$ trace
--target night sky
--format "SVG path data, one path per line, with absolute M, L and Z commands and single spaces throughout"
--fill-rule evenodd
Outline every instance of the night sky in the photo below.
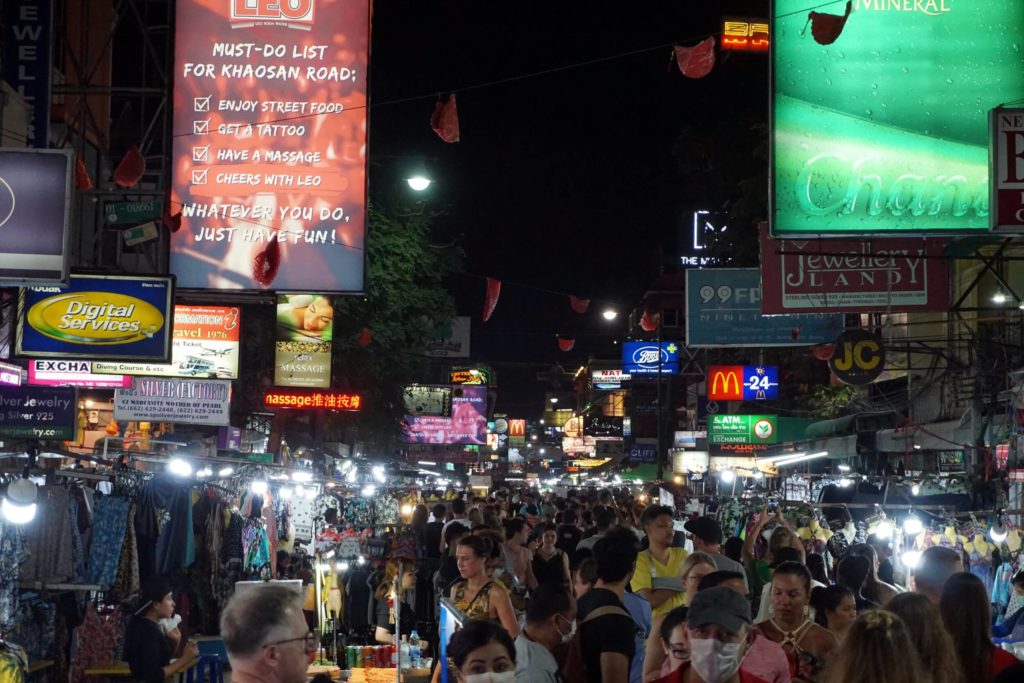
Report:
M 371 65 L 370 198 L 396 196 L 408 169 L 425 171 L 436 181 L 427 198 L 431 208 L 445 210 L 437 225 L 438 241 L 458 240 L 466 252 L 464 271 L 450 282 L 461 315 L 473 315 L 473 359 L 492 364 L 499 374 L 498 410 L 529 417 L 540 414 L 544 389 L 535 376 L 556 361 L 571 370 L 590 357 L 614 358 L 613 339 L 625 333 L 625 316 L 611 326 L 598 315 L 607 302 L 626 314 L 658 274 L 660 263 L 677 260 L 677 235 L 695 209 L 729 198 L 730 188 L 709 188 L 681 179 L 680 165 L 712 164 L 716 143 L 729 144 L 731 121 L 768 120 L 768 56 L 720 53 L 713 73 L 701 80 L 686 79 L 671 60 L 671 44 L 692 45 L 720 29 L 722 16 L 768 17 L 768 0 L 691 1 L 634 4 L 581 2 L 511 3 L 462 0 L 384 0 L 375 3 Z M 457 93 L 462 140 L 452 146 L 441 141 L 429 128 L 429 118 L 438 94 Z M 484 275 L 506 282 L 492 321 L 481 323 Z M 564 295 L 546 292 L 575 293 L 595 300 L 587 316 L 573 314 Z M 557 349 L 556 332 L 578 338 L 574 352 L 562 353 Z

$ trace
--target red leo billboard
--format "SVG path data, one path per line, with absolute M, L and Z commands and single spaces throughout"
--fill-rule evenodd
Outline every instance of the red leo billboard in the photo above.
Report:
M 366 203 L 367 90 L 370 0 L 178 0 L 174 96 L 173 178 L 170 213 L 181 212 L 181 227 L 171 237 L 171 268 L 183 288 L 348 292 L 363 291 Z
M 950 303 L 948 262 L 942 258 L 946 240 L 914 237 L 839 239 L 774 239 L 769 236 L 766 223 L 761 225 L 762 277 L 762 311 L 765 315 L 815 313 L 946 311 Z

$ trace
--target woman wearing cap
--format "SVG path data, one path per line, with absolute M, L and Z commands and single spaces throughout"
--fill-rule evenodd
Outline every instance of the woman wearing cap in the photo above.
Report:
M 124 659 L 128 662 L 133 679 L 142 683 L 160 683 L 186 669 L 199 655 L 196 643 L 189 641 L 178 659 L 171 663 L 171 657 L 181 637 L 176 627 L 167 634 L 160 622 L 174 617 L 175 606 L 169 582 L 158 577 L 147 581 L 141 589 L 139 606 L 127 627 L 124 648 Z

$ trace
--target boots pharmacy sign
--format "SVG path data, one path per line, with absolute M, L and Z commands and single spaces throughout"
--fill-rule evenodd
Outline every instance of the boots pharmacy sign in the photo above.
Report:
M 995 232 L 1024 233 L 1024 109 L 1020 108 L 1013 109 L 997 108 L 992 111 L 990 127 L 992 132 L 991 149 L 991 168 L 994 175 L 992 184 L 991 205 L 991 227 Z
M 990 229 L 990 191 L 988 111 L 1000 103 L 1018 100 L 1024 90 L 1024 2 L 1013 0 L 958 1 L 950 0 L 851 0 L 852 11 L 834 44 L 820 45 L 805 28 L 809 10 L 842 15 L 845 3 L 835 2 L 822 9 L 820 0 L 774 0 L 772 23 L 772 159 L 771 230 L 774 235 L 931 233 L 953 234 Z

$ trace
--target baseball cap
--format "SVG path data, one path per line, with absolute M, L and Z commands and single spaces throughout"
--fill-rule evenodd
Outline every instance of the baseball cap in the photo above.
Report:
M 696 594 L 689 605 L 687 615 L 687 625 L 691 630 L 712 624 L 717 625 L 734 634 L 738 633 L 743 626 L 752 624 L 750 605 L 746 597 L 729 588 L 719 586 L 700 591 Z
M 707 516 L 703 516 L 686 522 L 684 526 L 685 531 L 700 539 L 704 542 L 712 545 L 721 543 L 723 539 L 723 533 L 720 525 L 714 518 Z

